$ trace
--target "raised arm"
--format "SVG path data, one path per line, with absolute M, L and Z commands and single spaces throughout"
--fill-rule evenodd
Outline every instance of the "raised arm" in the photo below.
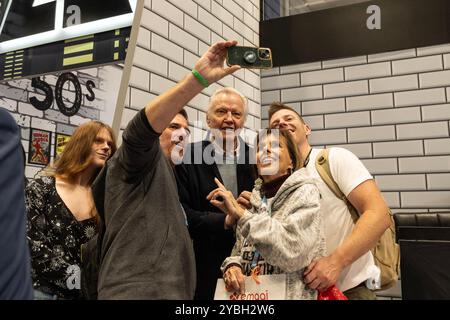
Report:
M 127 179 L 132 178 L 141 178 L 144 171 L 151 170 L 155 161 L 160 155 L 161 151 L 159 145 L 159 136 L 178 112 L 205 87 L 197 80 L 191 72 L 186 77 L 169 90 L 157 97 L 152 101 L 138 114 L 131 120 L 124 132 L 122 147 L 118 153 L 122 167 L 127 172 Z M 239 69 L 240 66 L 224 67 L 227 48 L 236 44 L 236 41 L 218 42 L 209 48 L 207 52 L 200 58 L 194 67 L 205 80 L 210 84 Z
M 155 99 L 147 105 L 145 110 L 147 118 L 152 127 L 157 133 L 161 133 L 168 125 L 173 118 L 190 100 L 204 89 L 201 83 L 191 73 L 172 88 Z M 227 41 L 225 42 L 219 42 L 209 48 L 207 52 L 199 59 L 194 68 L 211 84 L 232 73 L 239 69 L 240 66 L 224 67 L 224 64 L 226 56 L 227 48 L 231 46 L 236 45 L 237 41 Z

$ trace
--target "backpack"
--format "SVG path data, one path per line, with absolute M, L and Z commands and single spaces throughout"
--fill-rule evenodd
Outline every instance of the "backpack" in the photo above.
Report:
M 371 249 L 376 265 L 381 270 L 381 288 L 376 290 L 385 290 L 395 285 L 399 276 L 399 271 L 400 253 L 398 244 L 396 243 L 395 230 L 395 224 L 391 210 L 389 208 L 389 212 L 391 223 L 390 227 L 385 231 L 378 241 L 375 247 Z M 347 205 L 355 224 L 361 215 L 348 200 L 342 192 L 332 176 L 328 160 L 329 152 L 329 148 L 321 150 L 316 159 L 316 168 L 320 176 L 332 192 Z

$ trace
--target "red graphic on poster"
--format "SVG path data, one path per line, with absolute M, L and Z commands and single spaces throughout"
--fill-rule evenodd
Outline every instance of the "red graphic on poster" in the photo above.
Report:
M 47 165 L 50 161 L 51 136 L 51 132 L 43 130 L 31 129 L 30 134 L 30 142 L 28 162 L 34 164 L 43 165 Z

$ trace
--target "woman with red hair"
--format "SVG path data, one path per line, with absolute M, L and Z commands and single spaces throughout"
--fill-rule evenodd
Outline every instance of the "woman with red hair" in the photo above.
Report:
M 35 293 L 35 299 L 76 299 L 81 298 L 80 282 L 81 281 L 80 268 L 81 261 L 80 252 L 81 245 L 91 239 L 97 232 L 98 217 L 91 191 L 91 185 L 101 169 L 116 150 L 115 138 L 111 127 L 98 121 L 91 121 L 78 127 L 65 147 L 64 151 L 51 167 L 46 170 L 46 175 L 29 183 L 26 189 L 26 202 L 28 217 L 28 224 L 27 231 L 32 263 L 32 276 Z

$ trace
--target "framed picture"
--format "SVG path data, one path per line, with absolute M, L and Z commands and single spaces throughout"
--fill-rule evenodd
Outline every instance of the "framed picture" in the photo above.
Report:
M 69 141 L 71 137 L 70 135 L 62 134 L 60 133 L 56 133 L 55 138 L 55 150 L 54 154 L 55 158 L 60 155 L 63 151 L 66 145 Z
M 52 132 L 44 130 L 31 128 L 30 131 L 29 152 L 28 157 L 28 163 L 46 166 L 50 162 L 51 138 Z

